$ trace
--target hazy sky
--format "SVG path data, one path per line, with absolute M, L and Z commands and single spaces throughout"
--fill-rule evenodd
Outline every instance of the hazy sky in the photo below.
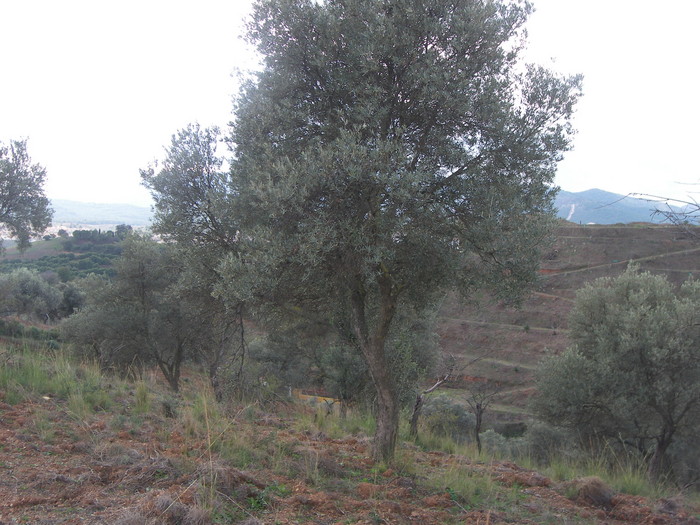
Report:
M 142 204 L 150 203 L 147 191 L 140 186 L 139 170 L 162 155 L 173 133 L 191 122 L 223 126 L 230 120 L 232 95 L 237 91 L 236 70 L 251 64 L 239 38 L 248 0 L 139 0 L 103 1 L 87 0 L 0 0 L 1 29 L 0 140 L 28 137 L 32 159 L 48 168 L 47 195 L 51 198 Z M 619 193 L 635 192 L 684 197 L 696 187 L 680 184 L 700 181 L 698 162 L 700 113 L 698 60 L 700 33 L 695 25 L 700 16 L 700 2 L 691 0 L 533 0 L 537 10 L 529 22 L 531 58 L 563 73 L 584 73 L 584 96 L 577 111 L 575 148 L 561 164 L 556 184 L 572 192 L 596 187 Z

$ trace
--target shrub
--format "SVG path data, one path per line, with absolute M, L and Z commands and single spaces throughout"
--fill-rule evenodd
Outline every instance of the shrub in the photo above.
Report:
M 475 425 L 475 417 L 468 411 L 467 407 L 454 401 L 445 395 L 438 395 L 427 399 L 423 408 L 423 414 L 422 425 L 432 433 L 442 436 L 450 437 L 458 442 L 470 441 L 472 436 Z

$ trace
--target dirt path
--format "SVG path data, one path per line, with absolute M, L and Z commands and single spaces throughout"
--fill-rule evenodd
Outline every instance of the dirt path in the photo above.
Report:
M 672 252 L 670 252 L 626 260 L 598 265 L 584 267 L 571 270 L 563 270 L 555 273 L 544 275 L 543 278 L 552 277 L 557 276 L 557 277 L 604 268 L 609 268 L 614 266 L 625 265 L 632 263 L 645 261 L 662 259 L 666 257 L 691 254 L 692 253 L 700 252 L 700 247 Z
M 518 325 L 514 324 L 493 322 L 481 321 L 470 319 L 449 317 L 445 316 L 438 316 L 439 319 L 454 321 L 481 326 L 491 326 L 505 328 L 511 330 L 523 331 L 524 329 L 523 325 Z M 536 327 L 528 326 L 528 330 L 543 332 L 552 332 L 553 328 Z M 567 332 L 563 329 L 555 329 L 559 332 Z

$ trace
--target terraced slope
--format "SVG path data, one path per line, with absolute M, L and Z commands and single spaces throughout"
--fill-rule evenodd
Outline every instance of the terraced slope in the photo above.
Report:
M 498 401 L 499 411 L 492 411 L 491 424 L 497 419 L 526 419 L 528 399 L 534 391 L 533 386 L 538 362 L 549 352 L 560 352 L 567 347 L 567 319 L 577 290 L 595 278 L 620 275 L 632 261 L 644 270 L 665 275 L 678 285 L 689 277 L 700 278 L 700 239 L 677 227 L 636 224 L 624 226 L 574 225 L 565 223 L 558 230 L 555 244 L 542 262 L 542 279 L 537 288 L 524 302 L 520 310 L 484 299 L 477 304 L 465 304 L 453 296 L 446 300 L 441 311 L 439 329 L 442 351 L 458 357 L 462 363 L 468 363 L 479 356 L 483 358 L 461 370 L 460 374 L 500 382 L 504 391 Z M 450 395 L 463 398 L 463 382 L 453 381 Z

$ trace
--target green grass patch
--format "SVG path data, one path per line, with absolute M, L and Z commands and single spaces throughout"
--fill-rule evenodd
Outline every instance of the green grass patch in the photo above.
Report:
M 337 439 L 351 435 L 355 436 L 362 435 L 370 436 L 374 434 L 376 426 L 373 415 L 367 412 L 355 409 L 348 409 L 344 417 L 334 412 L 328 412 L 325 407 L 319 407 L 315 410 L 300 410 L 300 413 L 295 420 L 295 428 L 300 431 L 315 431 L 322 432 L 332 439 Z
M 5 349 L 4 359 L 0 364 L 0 390 L 5 391 L 5 402 L 13 404 L 42 397 L 67 401 L 69 411 L 82 418 L 96 411 L 109 409 L 114 401 L 104 383 L 103 377 L 97 364 L 88 362 L 76 363 L 61 351 L 41 351 L 26 346 L 16 351 Z
M 150 412 L 151 408 L 151 398 L 148 386 L 144 381 L 140 381 L 136 384 L 135 397 L 135 403 L 133 409 L 133 413 L 138 415 L 142 415 Z

